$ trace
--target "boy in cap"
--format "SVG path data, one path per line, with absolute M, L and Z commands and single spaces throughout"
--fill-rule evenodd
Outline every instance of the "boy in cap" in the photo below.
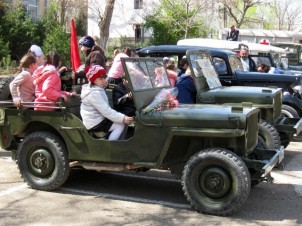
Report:
M 82 79 L 87 77 L 86 74 L 90 67 L 94 65 L 98 65 L 104 67 L 102 68 L 106 68 L 106 62 L 105 51 L 99 46 L 95 44 L 95 40 L 90 36 L 86 35 L 79 40 L 80 49 L 85 55 L 85 63 L 84 70 L 78 70 L 72 77 L 78 79 L 76 78 L 80 78 Z
M 95 65 L 90 67 L 86 75 L 89 82 L 89 84 L 83 85 L 81 95 L 82 100 L 80 113 L 83 120 L 83 123 L 89 132 L 112 132 L 109 136 L 108 140 L 118 140 L 124 130 L 125 124 L 129 124 L 133 121 L 133 117 L 129 117 L 112 109 L 109 104 L 108 98 L 105 91 L 105 87 L 107 86 L 106 74 L 106 70 L 102 67 L 98 65 Z

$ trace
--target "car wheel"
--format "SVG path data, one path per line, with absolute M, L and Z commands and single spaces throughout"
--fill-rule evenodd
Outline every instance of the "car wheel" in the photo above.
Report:
M 293 118 L 299 118 L 299 115 L 297 111 L 292 107 L 288 105 L 282 105 L 282 115 L 286 116 L 284 117 Z
M 251 181 L 249 172 L 244 162 L 234 153 L 222 148 L 210 148 L 199 152 L 193 156 L 191 158 L 184 167 L 182 178 L 182 185 L 184 193 L 190 203 L 194 206 L 196 210 L 208 214 L 220 215 L 223 216 L 228 215 L 238 210 L 245 202 L 249 195 L 251 186 Z
M 25 137 L 19 146 L 17 158 L 17 162 L 21 175 L 27 184 L 31 187 L 35 189 L 44 190 L 53 190 L 58 188 L 65 182 L 69 175 L 70 171 L 69 165 L 68 156 L 65 144 L 55 135 L 51 133 L 47 132 L 35 132 Z
M 12 80 L 13 82 L 14 77 L 12 76 L 8 76 L 10 77 L 6 77 L 0 78 L 0 100 L 7 100 L 11 99 L 10 87 L 9 86 L 11 82 Z
M 259 125 L 258 138 L 258 142 L 257 147 L 261 148 L 276 149 L 280 148 L 281 144 L 280 137 L 278 132 L 275 127 L 266 121 L 264 120 L 260 120 Z

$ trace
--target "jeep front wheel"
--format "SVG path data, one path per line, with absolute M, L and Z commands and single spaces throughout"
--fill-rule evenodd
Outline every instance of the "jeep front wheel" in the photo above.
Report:
M 244 162 L 234 153 L 222 148 L 210 148 L 201 151 L 194 155 L 187 163 L 184 168 L 182 178 L 182 185 L 185 195 L 190 203 L 194 206 L 196 210 L 208 214 L 219 215 L 223 216 L 231 214 L 239 209 L 245 202 L 249 195 L 251 186 L 251 181 L 249 172 Z
M 61 139 L 60 139 L 55 135 L 51 133 L 47 132 L 35 132 L 25 137 L 23 141 L 22 141 L 18 150 L 17 162 L 21 175 L 27 184 L 31 187 L 35 189 L 44 190 L 53 190 L 58 188 L 65 182 L 69 175 L 70 170 L 69 165 L 67 151 L 65 146 Z
M 259 124 L 258 139 L 258 147 L 263 148 L 276 149 L 280 148 L 281 144 L 281 142 L 279 134 L 276 128 L 265 120 L 260 120 Z

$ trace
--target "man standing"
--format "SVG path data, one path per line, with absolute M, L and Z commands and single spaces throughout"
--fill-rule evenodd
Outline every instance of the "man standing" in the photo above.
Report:
M 228 31 L 226 39 L 230 41 L 238 41 L 239 35 L 239 30 L 235 29 L 235 27 L 236 26 L 232 25 L 230 26 L 230 30 Z

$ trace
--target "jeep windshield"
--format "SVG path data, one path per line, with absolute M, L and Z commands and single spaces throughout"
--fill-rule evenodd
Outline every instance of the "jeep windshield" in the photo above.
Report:
M 126 59 L 125 62 L 126 69 L 128 72 L 132 87 L 134 91 L 140 91 L 156 88 L 170 87 L 170 82 L 167 75 L 165 68 L 163 66 L 163 61 L 161 58 L 155 59 L 151 59 L 145 58 L 140 60 L 136 59 Z

